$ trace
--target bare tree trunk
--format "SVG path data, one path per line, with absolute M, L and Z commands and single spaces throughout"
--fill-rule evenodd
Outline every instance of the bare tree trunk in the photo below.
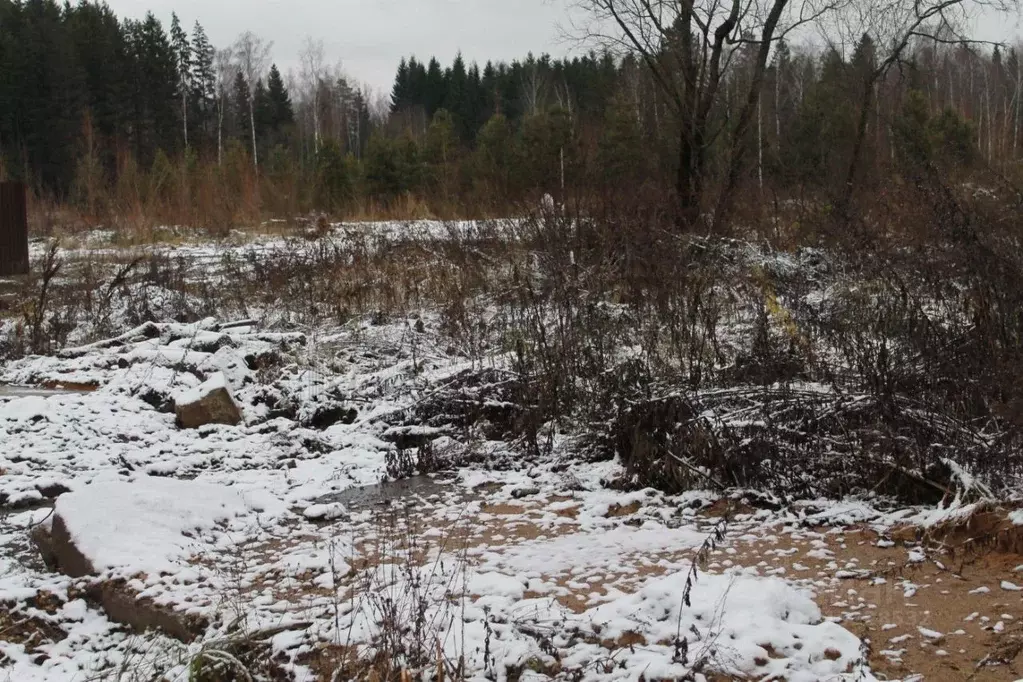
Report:
M 1020 110 L 1021 82 L 1023 74 L 1021 71 L 1021 60 L 1022 56 L 1017 49 L 1016 65 L 1017 67 L 1015 95 L 1015 112 L 1013 132 L 1013 152 L 1014 160 L 1016 155 L 1018 140 L 1018 136 L 1020 124 Z
M 763 192 L 763 137 L 762 114 L 762 99 L 758 97 L 757 110 L 757 128 L 758 150 L 758 183 L 760 191 Z
M 272 44 L 264 41 L 249 31 L 241 35 L 235 45 L 234 51 L 238 58 L 239 67 L 245 79 L 249 95 L 249 113 L 254 167 L 257 177 L 259 170 L 257 140 L 254 115 L 256 84 L 263 75 Z
M 881 94 L 883 83 L 878 83 L 875 88 L 874 96 L 875 106 L 875 147 L 876 151 L 875 160 L 875 167 L 880 167 L 880 161 L 882 157 L 882 148 L 883 138 L 882 133 L 883 129 L 882 125 Z
M 319 106 L 319 88 L 318 85 L 314 87 L 314 94 L 312 106 L 313 116 L 314 140 L 314 152 L 318 154 L 321 142 L 320 133 Z
M 183 122 L 184 144 L 186 151 L 189 147 L 188 130 L 187 89 L 183 87 L 182 90 L 182 104 Z
M 985 67 L 984 74 L 984 98 L 982 105 L 987 110 L 987 125 L 988 129 L 987 146 L 987 159 L 990 164 L 992 159 L 994 127 L 992 115 L 990 89 L 990 76 L 989 69 Z
M 252 146 L 254 166 L 257 176 L 259 172 L 259 168 L 257 140 L 254 118 L 254 97 L 250 96 L 249 100 L 249 112 Z
M 780 111 L 781 107 L 780 92 L 780 85 L 782 77 L 780 66 L 776 69 L 775 80 L 775 124 L 776 144 L 780 150 L 781 133 L 780 132 Z
M 217 141 L 218 157 L 218 166 L 222 166 L 223 158 L 223 135 L 224 113 L 223 93 L 222 92 L 219 100 L 218 113 Z
M 761 36 L 761 41 L 746 99 L 739 112 L 732 136 L 731 145 L 731 155 L 726 183 L 717 203 L 714 218 L 715 229 L 721 229 L 727 219 L 733 196 L 737 187 L 746 145 L 746 137 L 751 121 L 754 105 L 759 105 L 766 66 L 775 30 L 787 4 L 787 0 L 775 0 L 765 22 Z M 737 15 L 733 13 L 732 18 Z
M 867 127 L 874 89 L 874 83 L 877 77 L 875 72 L 866 78 L 863 89 L 859 115 L 852 153 L 846 175 L 842 196 L 839 202 L 837 214 L 844 220 L 848 218 L 848 212 L 851 204 L 856 178 L 860 167 Z
M 560 180 L 561 196 L 563 203 L 565 200 L 565 164 L 564 147 L 561 147 L 560 152 Z

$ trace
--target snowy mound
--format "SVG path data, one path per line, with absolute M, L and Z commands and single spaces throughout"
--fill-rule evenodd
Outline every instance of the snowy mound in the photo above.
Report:
M 98 482 L 57 498 L 55 514 L 64 525 L 74 545 L 96 571 L 116 570 L 120 571 L 154 573 L 174 570 L 177 563 L 193 555 L 197 535 L 254 512 L 265 511 L 274 504 L 254 493 L 243 493 L 229 487 L 163 478 L 143 477 L 133 481 Z
M 687 638 L 692 658 L 707 656 L 714 668 L 730 675 L 809 682 L 822 679 L 838 679 L 861 660 L 859 639 L 840 625 L 824 620 L 820 610 L 809 594 L 780 579 L 741 575 L 702 574 L 693 586 L 690 595 L 691 606 L 682 606 L 687 574 L 683 572 L 650 580 L 634 593 L 591 609 L 585 615 L 588 622 L 599 625 L 602 638 L 618 639 L 631 633 L 641 633 L 647 642 L 673 642 L 679 637 Z M 635 660 L 635 665 L 648 671 L 654 678 L 676 674 L 667 655 L 654 655 L 648 660 Z

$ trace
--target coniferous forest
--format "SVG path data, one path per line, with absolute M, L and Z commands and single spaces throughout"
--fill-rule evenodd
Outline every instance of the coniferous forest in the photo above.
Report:
M 912 34 L 896 49 L 865 32 L 847 46 L 808 47 L 776 36 L 763 56 L 756 40 L 724 45 L 717 82 L 702 81 L 697 154 L 679 133 L 680 107 L 665 75 L 679 34 L 667 29 L 656 49 L 590 53 L 563 59 L 529 54 L 514 62 L 467 63 L 460 55 L 449 65 L 425 56 L 410 56 L 397 63 L 392 92 L 376 95 L 325 60 L 322 46 L 309 39 L 295 72 L 283 73 L 270 59 L 271 43 L 247 32 L 230 45 L 213 45 L 200 25 L 174 17 L 169 28 L 150 14 L 140 21 L 119 18 L 103 3 L 60 4 L 52 0 L 0 0 L 0 176 L 27 180 L 38 199 L 70 208 L 87 221 L 104 222 L 130 215 L 213 226 L 321 211 L 337 216 L 384 215 L 480 216 L 506 213 L 516 203 L 544 196 L 604 198 L 608 189 L 652 194 L 679 193 L 681 205 L 705 205 L 707 185 L 749 187 L 774 199 L 819 192 L 840 203 L 851 185 L 868 191 L 921 160 L 939 162 L 959 173 L 985 172 L 1012 173 L 1023 151 L 1020 139 L 1023 73 L 1016 48 Z

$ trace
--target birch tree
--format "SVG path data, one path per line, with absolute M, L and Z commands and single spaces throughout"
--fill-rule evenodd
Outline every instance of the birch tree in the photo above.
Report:
M 228 106 L 228 100 L 231 86 L 234 81 L 237 70 L 234 60 L 233 50 L 229 49 L 218 50 L 215 57 L 216 85 L 217 135 L 218 165 L 222 165 L 223 157 L 223 134 L 226 111 Z
M 239 70 L 245 79 L 248 89 L 248 107 L 254 168 L 258 175 L 259 165 L 255 115 L 256 87 L 266 69 L 272 43 L 264 40 L 248 30 L 239 36 L 234 48 Z
M 306 37 L 300 56 L 301 66 L 301 77 L 310 106 L 313 122 L 314 152 L 319 153 L 321 141 L 320 110 L 320 93 L 324 70 L 324 46 L 322 41 Z

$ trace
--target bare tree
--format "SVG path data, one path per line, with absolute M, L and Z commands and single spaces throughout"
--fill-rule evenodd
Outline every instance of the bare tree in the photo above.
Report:
M 541 71 L 541 65 L 531 55 L 524 65 L 521 84 L 526 113 L 530 115 L 536 115 L 544 108 L 547 85 L 546 79 Z
M 1012 101 L 1014 105 L 1012 142 L 1013 158 L 1015 158 L 1018 143 L 1018 139 L 1020 124 L 1021 100 L 1021 88 L 1023 88 L 1023 68 L 1021 68 L 1021 58 L 1023 58 L 1023 43 L 1017 43 L 1014 51 L 1015 55 L 1015 64 L 1016 70 L 1013 95 Z
M 681 224 L 693 228 L 698 222 L 704 193 L 708 151 L 722 131 L 722 126 L 712 126 L 711 112 L 723 96 L 724 76 L 734 51 L 730 47 L 744 43 L 758 46 L 752 76 L 739 100 L 743 103 L 734 118 L 731 160 L 725 189 L 717 206 L 727 206 L 734 188 L 745 146 L 743 142 L 757 104 L 771 44 L 796 27 L 818 17 L 831 6 L 826 0 L 578 0 L 578 4 L 593 21 L 584 29 L 585 39 L 597 39 L 609 48 L 636 54 L 648 69 L 676 119 L 679 139 L 676 186 Z
M 238 63 L 238 67 L 245 79 L 249 95 L 248 102 L 253 158 L 254 165 L 258 175 L 259 164 L 254 110 L 256 85 L 264 73 L 272 46 L 272 42 L 265 41 L 248 30 L 240 36 L 236 42 L 234 49 Z
M 320 110 L 320 93 L 324 70 L 324 46 L 322 40 L 315 40 L 311 37 L 306 37 L 300 56 L 302 68 L 301 75 L 311 109 L 313 121 L 314 145 L 314 150 L 317 154 L 321 145 Z
M 982 11 L 1008 12 L 1011 0 L 858 0 L 843 7 L 843 11 L 834 15 L 834 21 L 823 27 L 826 33 L 830 33 L 833 41 L 845 44 L 867 37 L 872 41 L 874 53 L 869 68 L 864 69 L 857 131 L 845 179 L 845 184 L 836 215 L 848 219 L 855 183 L 861 164 L 869 114 L 878 84 L 883 81 L 893 67 L 900 63 L 915 42 L 926 41 L 942 45 L 956 45 L 961 47 L 980 42 L 969 39 L 964 33 L 972 14 Z
M 228 48 L 217 51 L 215 59 L 217 98 L 217 135 L 218 165 L 222 165 L 223 157 L 223 130 L 229 89 L 237 71 L 234 62 L 234 55 L 232 49 Z

